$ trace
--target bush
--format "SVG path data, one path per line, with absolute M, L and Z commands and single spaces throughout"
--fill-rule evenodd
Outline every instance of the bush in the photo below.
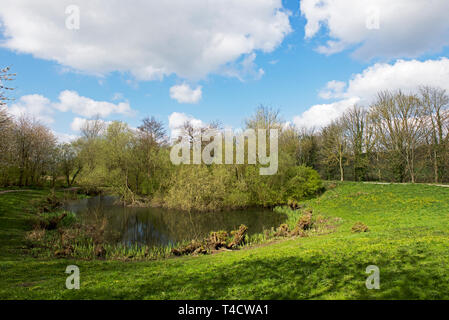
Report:
M 289 179 L 285 185 L 284 197 L 285 203 L 296 201 L 297 202 L 302 200 L 309 199 L 315 196 L 323 190 L 323 184 L 321 179 L 318 173 L 313 169 L 308 167 L 302 166 L 298 166 L 291 169 L 288 175 Z

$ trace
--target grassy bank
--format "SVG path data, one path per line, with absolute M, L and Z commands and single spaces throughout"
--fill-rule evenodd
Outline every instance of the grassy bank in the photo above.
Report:
M 332 218 L 338 217 L 342 219 L 336 232 L 322 236 L 284 240 L 238 251 L 221 253 L 208 256 L 173 258 L 159 261 L 135 262 L 32 258 L 26 251 L 23 240 L 25 233 L 30 227 L 28 221 L 31 214 L 26 212 L 30 200 L 45 196 L 46 191 L 34 191 L 0 194 L 0 298 L 7 299 L 216 299 L 420 299 L 449 299 L 449 274 L 447 270 L 449 259 L 449 188 L 424 185 L 380 185 L 357 183 L 343 183 L 316 199 L 307 201 L 307 206 L 313 208 L 316 213 Z M 65 290 L 65 267 L 71 264 L 79 266 L 81 274 L 81 290 Z M 380 290 L 367 290 L 365 286 L 367 265 L 377 265 L 380 270 Z M 351 233 L 351 226 L 360 221 L 367 225 L 371 231 L 364 233 Z

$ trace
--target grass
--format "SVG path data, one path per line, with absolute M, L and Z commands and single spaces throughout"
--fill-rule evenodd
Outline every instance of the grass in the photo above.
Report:
M 342 219 L 336 232 L 320 236 L 285 240 L 236 251 L 196 257 L 189 256 L 156 261 L 129 262 L 113 261 L 33 258 L 25 251 L 23 240 L 30 216 L 26 211 L 30 200 L 42 197 L 46 192 L 37 190 L 20 193 L 11 193 L 0 195 L 0 298 L 5 299 L 449 299 L 449 188 L 426 185 L 382 185 L 355 183 L 344 183 L 324 193 L 320 198 L 307 201 L 306 205 L 317 214 L 333 218 L 338 217 Z M 79 266 L 81 275 L 81 290 L 65 290 L 66 267 L 72 264 Z M 380 270 L 380 290 L 368 290 L 365 285 L 367 275 L 364 270 L 370 265 L 377 265 Z M 350 230 L 356 222 L 361 222 L 368 226 L 370 232 L 354 233 Z

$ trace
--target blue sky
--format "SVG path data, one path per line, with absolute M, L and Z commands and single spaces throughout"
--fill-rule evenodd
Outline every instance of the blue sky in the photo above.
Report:
M 114 1 L 110 6 L 116 9 L 105 13 L 102 9 L 105 1 L 71 1 L 43 0 L 38 7 L 33 1 L 6 1 L 0 10 L 1 33 L 0 60 L 2 66 L 11 66 L 16 74 L 14 100 L 8 106 L 13 115 L 29 114 L 48 124 L 63 141 L 79 133 L 74 123 L 75 118 L 83 120 L 91 118 L 98 103 L 103 103 L 103 120 L 123 120 L 136 128 L 145 116 L 155 116 L 169 127 L 190 117 L 206 122 L 218 120 L 225 126 L 241 127 L 244 120 L 261 104 L 280 109 L 284 119 L 300 126 L 320 128 L 355 103 L 368 104 L 378 90 L 403 88 L 412 91 L 422 84 L 449 86 L 448 34 L 449 23 L 443 13 L 449 9 L 447 0 L 435 1 L 433 7 L 423 7 L 422 1 L 398 0 L 394 7 L 385 0 L 342 0 L 337 4 L 332 0 L 274 1 L 270 0 L 234 2 L 215 7 L 207 1 L 195 0 L 189 8 L 178 8 L 186 3 L 159 8 L 157 2 L 147 5 L 137 1 L 131 8 Z M 64 10 L 70 3 L 79 7 L 80 28 L 67 31 L 66 19 L 73 16 Z M 167 15 L 167 24 L 150 22 L 157 10 Z M 178 93 L 187 100 L 173 98 L 169 90 L 183 86 L 187 91 Z M 228 42 L 217 42 L 215 48 L 208 39 L 222 39 L 224 33 Z M 142 75 L 140 71 L 149 68 L 165 71 Z M 147 13 L 148 19 L 136 17 L 136 10 Z M 66 91 L 74 93 L 62 101 L 59 94 Z M 238 12 L 239 16 L 225 14 L 226 10 Z M 201 9 L 205 4 L 210 12 L 202 14 Z M 241 36 L 246 37 L 248 44 L 240 41 Z M 124 47 L 117 47 L 117 38 Z M 201 31 L 205 36 L 196 37 Z M 128 26 L 134 22 L 135 29 Z

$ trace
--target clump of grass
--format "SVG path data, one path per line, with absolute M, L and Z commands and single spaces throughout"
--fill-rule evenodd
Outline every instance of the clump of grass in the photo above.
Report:
M 352 228 L 352 232 L 355 233 L 368 232 L 369 230 L 368 226 L 361 222 L 356 222 L 353 226 Z
M 314 215 L 313 210 L 309 208 L 301 210 L 293 210 L 287 207 L 274 208 L 276 212 L 285 213 L 288 217 L 287 222 L 278 227 L 274 234 L 274 237 L 292 237 L 297 236 L 304 237 L 312 235 L 320 235 L 334 232 L 341 221 L 339 218 L 329 218 L 322 215 Z

